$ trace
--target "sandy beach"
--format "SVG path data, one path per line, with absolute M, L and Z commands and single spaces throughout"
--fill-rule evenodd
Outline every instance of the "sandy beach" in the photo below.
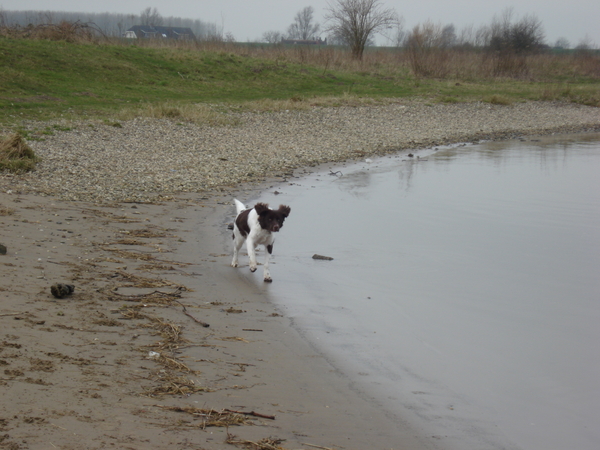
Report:
M 229 233 L 223 220 L 231 212 L 228 195 L 165 204 L 105 206 L 40 197 L 1 194 L 3 239 L 8 251 L 0 260 L 3 272 L 0 353 L 2 396 L 0 419 L 2 448 L 137 448 L 318 448 L 428 448 L 395 418 L 386 416 L 301 338 L 289 322 L 269 301 L 269 286 L 256 277 L 256 284 L 229 265 Z M 75 292 L 61 299 L 53 298 L 50 288 L 55 283 L 73 284 Z
M 197 449 L 245 448 L 260 449 L 436 449 L 436 438 L 415 433 L 401 418 L 388 415 L 304 340 L 292 322 L 271 302 L 268 285 L 256 274 L 250 276 L 246 267 L 230 268 L 230 233 L 226 226 L 234 217 L 233 197 L 247 202 L 277 185 L 262 172 L 242 179 L 245 185 L 213 181 L 150 198 L 145 189 L 104 202 L 84 196 L 84 187 L 62 192 L 60 187 L 77 181 L 78 173 L 59 173 L 65 180 L 49 185 L 59 166 L 69 162 L 67 141 L 82 130 L 62 132 L 34 147 L 45 159 L 35 174 L 0 176 L 0 243 L 6 247 L 6 254 L 1 254 L 0 317 L 0 449 L 192 448 Z M 473 130 L 458 130 L 453 126 L 432 128 L 433 137 L 421 129 L 418 143 L 412 135 L 397 143 L 397 149 L 416 148 L 485 136 L 501 138 L 511 135 L 593 130 L 600 126 L 598 109 L 565 105 L 565 110 L 578 112 L 563 123 L 548 127 L 543 114 L 527 123 L 494 130 L 499 114 L 511 115 L 511 107 L 493 109 L 488 128 L 476 123 Z M 345 139 L 328 143 L 330 153 L 313 158 L 303 157 L 292 163 L 285 154 L 284 163 L 272 165 L 278 183 L 288 183 L 302 175 L 307 164 L 382 153 L 380 134 L 371 141 L 349 146 Z M 74 293 L 55 299 L 50 288 L 57 283 L 74 285 Z M 236 163 L 216 149 L 211 156 L 227 164 L 229 177 L 237 177 Z M 99 127 L 98 137 L 111 149 L 116 147 L 107 135 L 124 131 Z M 227 139 L 240 139 L 244 127 L 220 133 Z M 421 120 L 419 115 L 403 111 L 405 120 Z M 255 128 L 257 117 L 247 122 Z M 160 184 L 149 190 L 160 193 Z M 547 108 L 561 110 L 558 104 Z

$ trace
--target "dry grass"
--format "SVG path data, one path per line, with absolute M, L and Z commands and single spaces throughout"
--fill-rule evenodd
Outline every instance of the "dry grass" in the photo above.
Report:
M 141 246 L 147 246 L 151 245 L 147 243 L 136 239 L 130 238 L 124 238 L 126 239 L 121 239 L 112 243 L 114 245 L 122 245 Z
M 285 448 L 280 445 L 285 440 L 270 437 L 268 438 L 264 438 L 256 442 L 247 440 L 243 440 L 239 439 L 234 435 L 228 433 L 226 443 L 232 445 L 251 450 L 285 450 Z
M 600 89 L 596 89 L 595 94 L 590 94 L 587 89 L 584 89 L 580 86 L 573 86 L 566 84 L 562 84 L 558 85 L 552 85 L 545 88 L 540 95 L 540 100 L 549 101 L 568 101 L 589 106 L 600 107 Z
M 170 102 L 162 103 L 150 103 L 142 105 L 136 108 L 125 108 L 117 113 L 118 120 L 130 120 L 137 117 L 141 117 L 177 120 L 184 122 L 190 122 L 199 125 L 222 126 L 236 125 L 236 120 L 220 111 L 217 107 L 209 104 L 185 104 Z
M 17 173 L 21 173 L 34 170 L 35 166 L 39 159 L 31 148 L 20 134 L 15 133 L 0 143 L 0 171 L 7 171 Z
M 151 397 L 170 395 L 178 395 L 187 396 L 194 393 L 205 392 L 210 392 L 209 389 L 197 385 L 193 380 L 180 376 L 166 375 L 162 384 L 146 391 L 142 394 Z
M 387 98 L 379 98 L 377 99 L 348 94 L 340 96 L 322 97 L 309 98 L 295 97 L 288 99 L 279 100 L 273 99 L 265 99 L 243 102 L 235 108 L 238 110 L 246 110 L 260 112 L 273 112 L 291 110 L 308 110 L 315 106 L 320 107 L 328 107 L 351 106 L 355 107 L 364 106 L 371 106 L 387 104 L 396 100 Z
M 167 280 L 144 277 L 142 276 L 118 270 L 110 276 L 117 279 L 116 280 L 128 284 L 122 284 L 121 287 L 138 288 L 156 288 L 170 286 L 176 286 L 184 289 L 176 284 Z M 146 258 L 138 257 L 135 252 L 127 252 L 116 249 L 108 249 L 121 256 L 126 258 L 146 261 Z M 130 257 L 130 253 L 134 254 Z M 146 256 L 148 255 L 142 254 L 142 255 Z
M 15 212 L 15 210 L 11 208 L 0 205 L 0 216 L 6 216 L 13 215 Z
M 491 97 L 486 100 L 491 104 L 507 106 L 512 104 L 514 102 L 513 101 L 507 98 L 500 95 L 492 95 Z
M 454 47 L 433 47 L 413 49 L 407 48 L 369 48 L 361 61 L 353 59 L 347 49 L 339 47 L 290 47 L 259 45 L 243 45 L 211 43 L 208 47 L 198 42 L 197 47 L 203 51 L 227 52 L 237 56 L 261 58 L 272 60 L 276 63 L 298 63 L 323 69 L 323 76 L 330 70 L 364 73 L 374 73 L 384 76 L 404 78 L 408 76 L 453 79 L 487 79 L 506 78 L 548 80 L 557 77 L 585 77 L 600 78 L 600 53 L 596 51 L 561 53 L 545 52 L 533 53 L 517 57 L 510 54 L 499 55 L 480 48 L 466 49 Z
M 161 341 L 152 347 L 161 350 L 177 347 L 181 344 L 189 342 L 188 340 L 181 337 L 181 327 L 171 323 L 165 322 L 158 318 L 152 317 L 147 317 L 151 322 L 147 327 L 155 329 L 160 333 Z M 166 367 L 188 373 L 193 372 L 191 369 L 184 364 L 167 357 L 161 355 L 159 359 L 163 364 Z
M 194 418 L 199 419 L 198 428 L 204 429 L 208 427 L 224 427 L 246 425 L 251 424 L 247 417 L 240 414 L 224 411 L 218 411 L 211 409 L 204 409 L 192 407 L 183 407 L 171 406 L 155 405 L 156 407 L 167 410 L 176 412 L 180 412 L 192 415 Z

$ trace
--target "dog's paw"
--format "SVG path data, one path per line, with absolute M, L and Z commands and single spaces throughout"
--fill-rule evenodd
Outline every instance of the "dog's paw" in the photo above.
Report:
M 238 263 L 236 262 L 232 262 L 231 265 L 231 267 L 238 267 Z
M 257 269 L 257 267 L 255 266 L 250 266 L 250 270 L 251 272 L 255 272 Z
M 268 282 L 271 283 L 273 281 L 271 277 L 269 276 L 264 278 L 264 282 Z

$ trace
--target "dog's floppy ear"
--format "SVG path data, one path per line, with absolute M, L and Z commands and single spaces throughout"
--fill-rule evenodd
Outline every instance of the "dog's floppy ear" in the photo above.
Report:
M 270 210 L 268 206 L 268 204 L 262 203 L 257 203 L 254 208 L 259 215 L 265 212 Z
M 291 208 L 288 206 L 284 205 L 280 205 L 279 210 L 284 216 L 284 217 L 288 217 L 291 211 Z

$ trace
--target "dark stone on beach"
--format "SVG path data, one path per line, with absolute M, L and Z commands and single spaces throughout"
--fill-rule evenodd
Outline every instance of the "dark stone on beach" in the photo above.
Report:
M 55 284 L 51 286 L 51 291 L 52 295 L 56 298 L 63 298 L 73 293 L 75 288 L 73 285 L 64 284 L 60 283 L 55 283 Z
M 334 258 L 317 254 L 314 254 L 312 258 L 314 259 L 321 260 L 325 260 L 330 261 L 334 259 Z
M 5 245 L 0 244 L 0 254 L 5 255 L 7 253 L 7 249 Z

